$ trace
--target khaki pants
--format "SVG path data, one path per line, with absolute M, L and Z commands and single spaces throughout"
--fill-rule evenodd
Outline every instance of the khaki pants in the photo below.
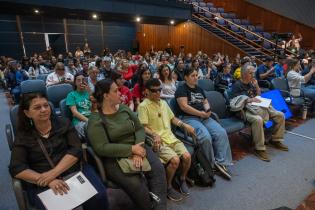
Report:
M 258 150 L 265 150 L 266 148 L 264 142 L 265 144 L 264 127 L 264 121 L 262 117 L 256 114 L 254 114 L 248 111 L 245 112 L 245 113 L 247 121 L 250 123 L 252 132 L 253 140 L 255 145 L 255 149 Z M 284 134 L 285 128 L 285 120 L 284 115 L 282 112 L 276 111 L 273 107 L 269 107 L 268 110 L 269 119 L 274 121 L 275 125 L 273 130 L 272 139 L 274 141 L 283 141 Z

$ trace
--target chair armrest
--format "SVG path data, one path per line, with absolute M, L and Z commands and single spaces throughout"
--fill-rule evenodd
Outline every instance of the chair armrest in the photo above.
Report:
M 18 206 L 20 210 L 26 210 L 28 209 L 26 200 L 25 199 L 25 195 L 23 191 L 22 182 L 21 180 L 14 178 L 12 178 L 12 186 L 14 191 Z
M 91 147 L 87 147 L 87 151 L 89 155 L 93 158 L 96 164 L 98 171 L 103 182 L 106 184 L 107 182 L 105 170 L 101 159 L 97 156 Z
M 210 117 L 217 121 L 219 123 L 220 123 L 220 119 L 218 115 L 214 112 L 211 112 L 211 113 Z
M 270 89 L 271 87 L 271 83 L 267 80 L 258 80 L 258 85 L 264 88 L 266 88 Z
M 10 124 L 6 124 L 5 127 L 5 131 L 8 144 L 10 151 L 12 151 L 13 144 L 14 140 L 13 137 L 13 133 L 12 128 Z

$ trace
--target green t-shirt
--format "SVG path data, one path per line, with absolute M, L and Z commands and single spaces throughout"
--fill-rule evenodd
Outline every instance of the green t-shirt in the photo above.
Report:
M 66 105 L 70 107 L 69 108 L 72 106 L 76 106 L 78 112 L 88 118 L 90 116 L 91 112 L 91 108 L 92 104 L 90 100 L 89 99 L 89 93 L 86 91 L 82 92 L 76 91 L 71 91 L 67 96 L 66 101 Z M 73 117 L 72 122 L 74 126 L 80 122 L 79 118 Z

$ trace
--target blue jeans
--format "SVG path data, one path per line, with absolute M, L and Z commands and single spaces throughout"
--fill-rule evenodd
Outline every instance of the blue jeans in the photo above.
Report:
M 181 117 L 183 121 L 188 124 L 195 128 L 197 139 L 199 143 L 203 148 L 209 161 L 213 160 L 218 163 L 227 166 L 232 165 L 232 156 L 228 136 L 224 128 L 212 118 L 202 119 L 198 117 L 191 116 Z
M 20 86 L 17 86 L 12 89 L 11 90 L 11 94 L 12 94 L 14 98 L 14 101 L 17 105 L 19 102 L 20 98 L 21 90 Z
M 315 85 L 309 85 L 307 86 L 302 86 L 302 89 L 304 93 L 304 96 L 312 100 L 313 108 L 312 106 L 312 111 L 315 112 Z
M 96 209 L 99 210 L 107 210 L 109 205 L 108 204 L 106 188 L 99 177 L 96 173 L 92 166 L 88 165 L 86 165 L 83 170 L 83 173 L 87 178 L 93 186 L 94 186 L 98 193 L 88 200 L 82 204 L 83 209 L 86 210 Z M 44 210 L 46 209 L 41 201 L 37 195 L 38 194 L 50 188 L 44 188 L 35 186 L 35 187 L 28 189 L 27 192 L 28 198 L 30 203 L 38 209 L 40 210 Z

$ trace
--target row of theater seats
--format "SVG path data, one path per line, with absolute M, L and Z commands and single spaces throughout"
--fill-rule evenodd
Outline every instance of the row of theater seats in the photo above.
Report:
M 229 13 L 224 11 L 224 8 L 218 8 L 214 7 L 214 4 L 209 2 L 206 3 L 201 1 L 189 1 L 195 6 L 193 6 L 195 14 L 196 13 L 201 14 L 208 18 L 212 19 L 216 19 L 217 23 L 222 26 L 229 28 L 232 31 L 240 35 L 242 35 L 246 37 L 246 38 L 255 42 L 260 43 L 261 41 L 258 37 L 251 33 L 243 30 L 245 29 L 255 33 L 255 34 L 260 36 L 271 41 L 273 41 L 272 35 L 270 33 L 263 31 L 263 27 L 261 26 L 256 26 L 251 24 L 249 20 L 245 19 L 238 19 L 235 13 Z M 274 47 L 270 42 L 264 41 L 263 40 L 262 46 L 267 49 L 271 49 Z M 220 15 L 223 18 L 217 18 L 214 14 Z
M 226 130 L 229 135 L 238 131 L 240 134 L 243 129 L 249 126 L 243 119 L 236 117 L 229 110 L 229 97 L 225 97 L 222 93 L 215 91 L 214 83 L 210 79 L 198 80 L 198 86 L 205 90 L 206 96 L 212 108 L 213 113 L 212 117 L 220 123 Z M 51 102 L 52 109 L 55 110 L 55 103 L 61 111 L 53 113 L 71 119 L 71 112 L 65 102 L 66 95 L 72 90 L 72 87 L 66 90 L 64 85 L 57 85 L 46 88 L 42 80 L 29 80 L 23 82 L 21 86 L 23 92 L 46 91 L 49 95 L 51 88 L 55 89 L 54 94 L 58 94 L 59 99 Z M 273 80 L 273 84 L 276 89 L 272 94 L 266 94 L 265 97 L 277 98 L 277 103 L 282 102 L 282 104 L 274 105 L 275 108 L 285 113 L 286 119 L 289 118 L 290 111 L 287 107 L 283 108 L 285 103 L 279 91 L 280 89 L 282 94 L 288 94 L 287 90 L 288 90 L 286 79 L 278 78 Z M 87 147 L 87 151 L 89 155 L 89 159 L 91 162 L 97 169 L 101 178 L 106 186 L 110 188 L 118 189 L 118 186 L 106 179 L 106 172 L 104 168 L 100 157 L 96 155 L 91 147 Z M 10 113 L 11 125 L 6 125 L 6 135 L 11 150 L 14 139 L 14 135 L 16 131 L 18 104 L 11 109 Z M 13 179 L 13 186 L 20 209 L 28 209 L 27 198 L 24 196 L 22 183 L 18 179 Z M 176 136 L 182 140 L 189 151 L 193 152 L 192 140 L 181 130 L 174 127 L 173 131 Z M 169 104 L 176 117 L 178 116 L 179 108 L 175 99 L 172 99 Z M 115 202 L 119 202 L 120 198 L 115 198 Z M 266 128 L 270 127 L 271 125 L 266 126 Z M 181 81 L 178 85 L 182 85 Z M 226 95 L 228 95 L 228 91 L 226 91 Z M 57 97 L 53 97 L 54 100 Z M 130 202 L 130 200 L 126 202 Z

